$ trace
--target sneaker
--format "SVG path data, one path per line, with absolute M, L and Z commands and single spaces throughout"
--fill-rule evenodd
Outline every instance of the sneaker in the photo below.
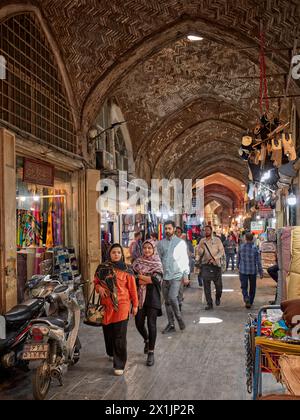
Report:
M 114 371 L 114 375 L 117 376 L 123 376 L 124 372 L 124 370 L 119 369 L 115 369 Z
M 175 326 L 173 325 L 168 324 L 166 328 L 162 331 L 162 334 L 166 334 L 171 333 L 176 331 Z
M 208 311 L 213 310 L 213 305 L 208 305 L 205 307 L 205 311 Z
M 184 319 L 179 319 L 178 322 L 180 329 L 181 331 L 182 329 L 182 331 L 186 329 L 186 326 L 183 320 Z
M 154 353 L 153 351 L 148 353 L 148 357 L 146 365 L 150 367 L 154 365 L 155 364 Z

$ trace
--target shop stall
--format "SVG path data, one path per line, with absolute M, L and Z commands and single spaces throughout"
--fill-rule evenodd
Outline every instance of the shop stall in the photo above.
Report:
M 58 170 L 53 166 L 43 162 L 17 156 L 16 172 L 16 232 L 17 254 L 17 277 L 18 301 L 23 302 L 26 281 L 36 275 L 43 274 L 54 274 L 60 277 L 60 281 L 71 281 L 79 272 L 78 263 L 75 250 L 71 243 L 70 221 L 72 217 L 72 195 L 71 174 Z

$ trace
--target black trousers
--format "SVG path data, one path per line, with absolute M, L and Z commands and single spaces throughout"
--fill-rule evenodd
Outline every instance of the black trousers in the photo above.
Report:
M 149 350 L 154 352 L 157 336 L 157 319 L 159 310 L 154 308 L 144 306 L 141 310 L 140 308 L 135 319 L 137 329 L 141 335 L 144 339 L 144 341 L 149 341 Z M 147 317 L 148 332 L 145 326 L 146 319 Z
M 114 369 L 124 370 L 126 365 L 127 359 L 127 334 L 128 320 L 126 320 L 121 322 L 104 326 L 103 327 L 104 336 L 105 340 L 106 351 L 109 357 L 113 357 L 114 361 Z
M 204 286 L 204 290 L 207 303 L 209 306 L 213 306 L 212 294 L 211 287 L 211 283 L 213 282 L 215 286 L 216 290 L 216 299 L 221 299 L 223 291 L 222 276 L 222 272 L 220 267 L 213 267 L 209 265 L 204 265 L 203 264 L 201 273 L 202 275 Z

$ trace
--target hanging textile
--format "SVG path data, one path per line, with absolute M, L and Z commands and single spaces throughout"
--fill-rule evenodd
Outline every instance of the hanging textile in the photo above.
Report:
M 289 161 L 295 161 L 297 158 L 297 154 L 295 148 L 295 144 L 294 142 L 291 134 L 287 135 L 288 134 L 284 133 L 282 135 L 282 141 L 285 155 L 287 155 L 289 159 Z
M 22 209 L 18 209 L 16 214 L 17 224 L 17 230 L 16 234 L 17 238 L 17 246 L 21 248 L 28 247 L 34 245 L 39 246 L 40 244 L 41 232 L 41 228 L 39 220 L 40 218 L 40 214 L 38 210 L 33 212 Z
M 54 244 L 53 237 L 53 199 L 51 198 L 50 197 L 49 202 L 48 216 L 47 225 L 47 230 L 46 247 L 49 248 L 53 248 Z
M 282 143 L 281 139 L 277 139 L 276 136 L 273 140 L 272 138 L 272 156 L 271 160 L 273 160 L 276 167 L 280 167 L 282 165 L 283 151 L 282 147 Z

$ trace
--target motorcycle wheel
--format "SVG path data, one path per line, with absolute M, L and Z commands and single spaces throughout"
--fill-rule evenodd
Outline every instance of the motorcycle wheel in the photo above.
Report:
M 46 397 L 49 391 L 51 383 L 51 378 L 49 365 L 46 363 L 44 363 L 37 368 L 36 371 L 33 376 L 32 381 L 33 391 L 33 395 L 35 400 L 44 400 Z

